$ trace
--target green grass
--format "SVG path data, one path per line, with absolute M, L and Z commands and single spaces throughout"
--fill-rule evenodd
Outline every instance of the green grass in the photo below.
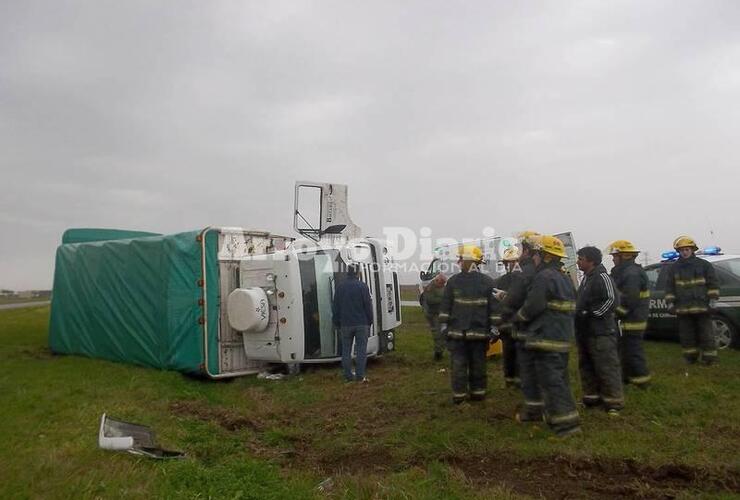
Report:
M 48 306 L 0 312 L 0 407 L 0 498 L 311 498 L 329 496 L 335 498 L 513 498 L 563 495 L 612 496 L 620 490 L 599 490 L 599 482 L 610 481 L 609 488 L 629 487 L 625 496 L 670 494 L 685 498 L 728 498 L 740 491 L 740 422 L 740 352 L 723 350 L 718 367 L 692 367 L 687 377 L 678 344 L 646 342 L 655 382 L 646 392 L 627 387 L 627 410 L 616 420 L 594 410 L 583 414 L 584 435 L 558 442 L 541 426 L 517 424 L 511 417 L 520 398 L 515 391 L 501 389 L 500 364 L 495 359 L 489 365 L 490 398 L 482 404 L 453 407 L 449 402 L 449 373 L 431 361 L 431 342 L 419 308 L 404 308 L 404 325 L 397 337 L 398 351 L 369 364 L 370 385 L 342 384 L 338 366 L 314 367 L 294 378 L 267 382 L 250 376 L 229 382 L 198 381 L 178 374 L 73 356 L 51 356 L 46 347 Z M 187 460 L 163 462 L 97 449 L 97 431 L 101 413 L 153 427 L 164 447 L 186 451 Z M 571 362 L 573 388 L 579 397 L 575 362 Z M 330 478 L 326 493 L 317 490 L 317 485 Z
M 418 285 L 402 285 L 400 291 L 400 296 L 402 301 L 418 301 L 419 297 Z

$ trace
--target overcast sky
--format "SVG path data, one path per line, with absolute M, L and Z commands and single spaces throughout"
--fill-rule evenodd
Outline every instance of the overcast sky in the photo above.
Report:
M 604 246 L 617 237 L 631 239 L 656 259 L 679 233 L 692 234 L 702 245 L 717 243 L 728 251 L 740 253 L 740 1 L 700 1 L 402 2 L 92 1 L 88 2 L 1 0 L 0 15 L 0 288 L 51 288 L 54 253 L 64 230 L 71 227 L 114 227 L 172 233 L 217 224 L 292 233 L 293 184 L 297 179 L 348 183 L 351 215 L 366 233 L 381 234 L 385 226 L 430 227 L 435 237 L 477 237 L 486 225 L 504 234 L 523 229 L 574 231 L 577 243 Z

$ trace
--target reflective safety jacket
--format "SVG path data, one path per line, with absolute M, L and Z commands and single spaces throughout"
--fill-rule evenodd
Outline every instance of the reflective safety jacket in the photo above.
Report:
M 617 326 L 615 316 L 615 311 L 620 304 L 617 290 L 613 281 L 601 263 L 584 276 L 578 288 L 576 314 L 576 329 L 579 335 L 617 335 Z
M 445 287 L 440 309 L 439 322 L 448 324 L 447 336 L 449 339 L 482 340 L 488 339 L 490 335 L 490 330 L 493 300 L 492 292 L 494 287 L 492 278 L 477 271 L 458 273 L 449 278 Z
M 494 281 L 494 288 L 508 292 L 502 301 L 494 301 L 493 308 L 493 313 L 491 317 L 493 325 L 498 327 L 503 332 L 511 332 L 512 328 L 512 319 L 525 300 L 530 280 L 526 277 L 522 271 L 515 270 L 500 277 Z
M 621 320 L 623 334 L 641 334 L 646 330 L 649 310 L 649 299 L 650 295 L 647 275 L 640 265 L 631 260 L 621 262 L 611 270 L 611 275 L 619 293 L 620 304 L 616 310 L 617 318 Z
M 537 268 L 524 303 L 515 316 L 515 321 L 521 325 L 517 336 L 520 341 L 524 341 L 525 349 L 558 352 L 568 352 L 573 338 L 574 328 L 575 296 L 575 290 L 569 278 L 561 272 L 559 262 L 541 263 Z
M 669 267 L 667 274 L 666 291 L 665 300 L 675 304 L 675 311 L 677 315 L 696 314 L 708 313 L 709 309 L 709 301 L 720 297 L 719 284 L 714 268 L 710 262 L 692 255 L 688 260 L 680 258 Z

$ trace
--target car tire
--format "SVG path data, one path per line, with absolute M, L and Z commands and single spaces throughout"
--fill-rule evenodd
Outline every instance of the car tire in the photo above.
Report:
M 718 315 L 712 315 L 712 321 L 713 329 L 718 349 L 725 349 L 731 346 L 736 346 L 738 342 L 737 330 L 729 320 L 722 316 Z

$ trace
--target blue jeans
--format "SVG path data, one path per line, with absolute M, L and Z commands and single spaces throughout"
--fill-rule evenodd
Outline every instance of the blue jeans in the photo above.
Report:
M 342 358 L 341 362 L 344 377 L 346 381 L 358 380 L 362 380 L 365 376 L 367 357 L 367 344 L 369 333 L 369 325 L 357 325 L 359 326 L 340 327 L 342 346 Z M 355 344 L 356 364 L 356 377 L 352 373 L 352 350 L 353 340 Z

